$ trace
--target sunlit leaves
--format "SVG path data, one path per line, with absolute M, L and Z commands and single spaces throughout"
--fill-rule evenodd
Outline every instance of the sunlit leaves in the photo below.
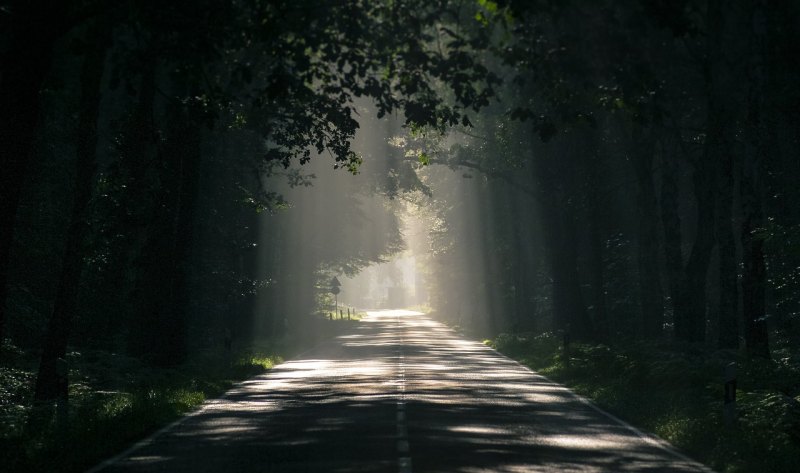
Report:
M 478 0 L 477 3 L 480 8 L 474 15 L 475 20 L 485 26 L 488 26 L 490 20 L 498 11 L 498 3 L 490 0 Z
M 284 199 L 281 195 L 275 192 L 261 190 L 255 193 L 240 185 L 239 189 L 243 195 L 241 203 L 254 209 L 258 213 L 266 212 L 271 213 L 289 208 L 289 204 Z
M 457 125 L 470 126 L 470 120 L 462 111 L 467 108 L 478 110 L 487 105 L 499 80 L 476 59 L 475 48 L 487 42 L 488 32 L 465 30 L 459 26 L 462 4 L 476 6 L 473 1 L 449 0 L 430 2 L 415 0 L 400 7 L 391 2 L 337 3 L 300 2 L 291 6 L 253 5 L 249 18 L 261 18 L 252 24 L 253 29 L 244 31 L 248 46 L 235 53 L 247 60 L 238 60 L 232 77 L 248 91 L 239 100 L 248 100 L 255 107 L 245 120 L 231 119 L 234 124 L 245 124 L 251 129 L 262 133 L 270 145 L 263 156 L 264 160 L 288 168 L 295 159 L 301 164 L 308 162 L 313 154 L 330 153 L 335 165 L 356 174 L 361 161 L 352 154 L 350 143 L 358 127 L 351 104 L 355 97 L 367 97 L 375 103 L 378 119 L 398 111 L 407 125 L 442 129 Z M 498 11 L 497 3 L 482 0 L 477 6 L 489 17 Z

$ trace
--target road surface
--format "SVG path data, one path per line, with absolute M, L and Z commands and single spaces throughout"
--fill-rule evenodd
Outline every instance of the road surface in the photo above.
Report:
M 419 313 L 404 311 L 370 312 L 353 334 L 332 340 L 298 358 L 239 385 L 223 399 L 210 402 L 200 410 L 94 469 L 90 473 L 167 472 L 171 473 L 238 472 L 595 472 L 711 472 L 658 441 L 630 428 L 557 385 L 476 342 L 465 340 L 449 329 Z

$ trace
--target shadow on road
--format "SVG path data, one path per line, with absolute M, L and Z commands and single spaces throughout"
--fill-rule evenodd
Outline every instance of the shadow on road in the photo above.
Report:
M 445 327 L 420 315 L 389 312 L 375 313 L 359 324 L 355 333 L 328 342 L 300 359 L 283 364 L 270 372 L 241 384 L 223 399 L 207 404 L 201 411 L 100 470 L 112 472 L 398 472 L 398 402 L 405 404 L 412 469 L 418 472 L 531 472 L 598 471 L 617 472 L 700 472 L 698 465 L 679 458 L 596 412 L 566 391 L 480 344 L 464 340 Z

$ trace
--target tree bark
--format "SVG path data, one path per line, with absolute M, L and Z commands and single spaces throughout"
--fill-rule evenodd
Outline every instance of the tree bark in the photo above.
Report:
M 589 249 L 588 266 L 590 274 L 591 292 L 593 311 L 592 323 L 598 340 L 608 340 L 611 330 L 606 300 L 606 277 L 604 257 L 605 240 L 601 226 L 603 207 L 599 186 L 601 181 L 597 166 L 598 157 L 594 155 L 589 163 L 589 188 L 587 205 L 588 209 L 589 241 Z
M 53 4 L 37 1 L 19 0 L 11 3 L 9 10 L 13 17 L 9 22 L 12 30 L 8 32 L 9 46 L 4 56 L 0 77 L 0 159 L 4 163 L 0 176 L 0 344 L 4 337 L 6 307 L 8 292 L 8 271 L 17 211 L 22 189 L 29 176 L 30 164 L 33 158 L 33 145 L 40 118 L 39 93 L 50 68 L 54 44 L 61 32 L 63 19 L 66 11 L 67 2 L 57 2 Z
M 129 123 L 120 143 L 120 175 L 127 180 L 125 190 L 121 198 L 123 208 L 132 210 L 122 212 L 122 225 L 127 236 L 120 271 L 133 269 L 134 275 L 122 298 L 126 306 L 130 307 L 127 323 L 127 353 L 145 360 L 148 355 L 151 324 L 152 300 L 166 297 L 161 292 L 165 286 L 157 283 L 152 288 L 146 283 L 150 280 L 146 271 L 150 249 L 148 231 L 161 204 L 155 201 L 159 189 L 151 189 L 154 180 L 149 176 L 156 172 L 153 168 L 162 164 L 156 148 L 161 139 L 155 121 L 155 105 L 156 77 L 159 67 L 158 61 L 154 55 L 148 54 L 149 59 L 142 69 L 137 104 L 130 118 Z M 155 234 L 149 237 L 158 240 L 163 235 Z
M 93 46 L 84 59 L 81 74 L 81 90 L 80 107 L 76 137 L 76 164 L 75 187 L 70 220 L 59 279 L 57 292 L 47 330 L 36 383 L 35 398 L 39 401 L 66 399 L 68 394 L 68 374 L 57 369 L 58 360 L 65 358 L 68 341 L 77 306 L 77 299 L 84 252 L 84 237 L 87 224 L 85 215 L 91 197 L 93 180 L 96 164 L 97 124 L 101 95 L 100 90 L 110 38 L 110 25 L 101 17 L 90 37 Z
M 658 206 L 653 178 L 653 163 L 655 143 L 651 130 L 645 131 L 639 124 L 633 124 L 632 151 L 630 158 L 633 165 L 637 181 L 638 193 L 637 205 L 639 225 L 637 252 L 639 275 L 639 294 L 641 314 L 640 331 L 641 336 L 646 339 L 653 339 L 661 336 L 664 320 L 663 292 L 661 287 L 658 257 L 658 237 L 657 210 Z
M 731 81 L 734 72 L 727 60 L 731 49 L 726 38 L 727 26 L 731 9 L 724 9 L 721 0 L 710 0 L 707 9 L 707 54 L 705 76 L 707 91 L 707 113 L 706 140 L 702 165 L 706 171 L 715 173 L 714 183 L 706 182 L 706 187 L 716 187 L 716 211 L 714 220 L 704 220 L 703 226 L 708 226 L 709 221 L 715 222 L 714 237 L 718 247 L 719 265 L 719 304 L 718 313 L 719 335 L 717 343 L 720 348 L 734 349 L 738 347 L 738 290 L 736 249 L 732 223 L 732 212 L 734 188 L 732 145 L 733 137 L 730 131 L 736 126 L 734 98 L 737 94 Z
M 725 95 L 728 91 L 723 81 L 726 64 L 722 54 L 722 38 L 725 16 L 720 0 L 709 0 L 706 15 L 707 25 L 707 57 L 704 70 L 706 86 L 707 103 L 706 135 L 703 153 L 694 163 L 693 187 L 697 208 L 695 231 L 695 240 L 686 267 L 686 304 L 685 323 L 684 327 L 679 327 L 676 320 L 676 335 L 678 339 L 690 342 L 705 342 L 707 301 L 706 286 L 711 254 L 716 241 L 715 228 L 716 217 L 715 206 L 716 191 L 719 180 L 719 161 L 728 158 L 725 148 L 725 127 L 730 118 L 727 101 L 731 99 Z M 721 297 L 730 297 L 729 293 Z
M 188 290 L 188 277 L 190 257 L 193 246 L 193 229 L 199 176 L 198 172 L 202 156 L 200 145 L 201 140 L 198 115 L 204 112 L 183 107 L 175 112 L 179 121 L 167 151 L 173 154 L 179 174 L 177 212 L 175 219 L 175 231 L 172 250 L 173 255 L 170 286 L 171 292 L 165 329 L 166 341 L 169 348 L 165 354 L 169 359 L 162 360 L 162 364 L 171 364 L 184 361 L 186 353 L 186 335 L 187 311 L 189 303 Z
M 156 197 L 148 220 L 143 247 L 137 260 L 139 268 L 135 291 L 139 304 L 133 316 L 129 338 L 129 351 L 154 366 L 174 366 L 184 361 L 186 352 L 187 267 L 193 239 L 193 225 L 201 154 L 199 120 L 196 115 L 202 112 L 173 98 L 166 108 L 167 133 L 157 156 L 158 188 L 152 190 Z M 180 87 L 181 91 L 177 96 L 193 96 Z
M 675 333 L 678 340 L 689 342 L 705 342 L 706 327 L 707 295 L 706 296 L 707 276 L 714 243 L 714 227 L 708 223 L 714 221 L 714 196 L 715 168 L 710 150 L 707 146 L 707 151 L 695 164 L 693 180 L 694 193 L 697 206 L 695 240 L 685 268 L 685 286 L 682 296 L 682 308 L 686 311 L 680 318 L 676 317 Z M 677 324 L 682 320 L 682 325 Z
M 765 305 L 766 272 L 763 228 L 765 224 L 764 210 L 765 190 L 763 164 L 764 160 L 765 134 L 763 118 L 763 101 L 766 79 L 766 48 L 767 36 L 766 1 L 756 0 L 751 8 L 752 24 L 750 43 L 750 71 L 746 121 L 747 139 L 746 152 L 742 168 L 741 199 L 743 219 L 741 233 L 743 252 L 742 296 L 746 351 L 751 356 L 770 358 L 769 336 Z
M 534 156 L 532 169 L 540 192 L 539 201 L 541 208 L 542 221 L 552 282 L 552 294 L 555 328 L 569 331 L 574 338 L 587 340 L 594 337 L 594 331 L 584 303 L 578 271 L 577 246 L 574 218 L 574 202 L 573 187 L 569 181 L 571 174 L 562 169 L 556 169 L 553 161 L 539 156 Z M 570 157 L 560 156 L 558 162 L 562 163 Z
M 718 205 L 716 232 L 719 256 L 719 324 L 718 347 L 722 349 L 738 349 L 739 344 L 738 317 L 738 286 L 736 248 L 732 225 L 733 216 L 732 211 L 734 190 L 733 157 L 727 146 L 720 154 L 719 164 Z
M 662 164 L 660 202 L 661 217 L 664 235 L 664 247 L 665 263 L 673 314 L 673 322 L 676 333 L 683 333 L 687 324 L 686 315 L 687 310 L 686 293 L 686 274 L 684 270 L 684 259 L 682 251 L 683 240 L 681 230 L 681 223 L 679 211 L 679 192 L 677 176 L 678 170 L 677 143 L 662 154 Z M 674 140 L 680 140 L 680 136 L 675 136 Z
M 559 328 L 568 330 L 575 339 L 587 340 L 593 338 L 594 331 L 589 319 L 583 299 L 577 265 L 576 242 L 574 225 L 571 215 L 564 215 L 562 206 L 554 205 L 549 210 L 549 218 L 545 225 L 551 229 L 547 232 L 550 245 L 550 253 L 551 273 L 553 280 L 553 299 L 554 309 Z

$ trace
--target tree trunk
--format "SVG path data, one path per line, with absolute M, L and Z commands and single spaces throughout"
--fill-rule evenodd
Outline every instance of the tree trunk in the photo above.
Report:
M 93 178 L 96 165 L 97 123 L 101 96 L 100 89 L 110 37 L 110 26 L 102 17 L 91 34 L 93 47 L 84 58 L 81 74 L 81 96 L 76 138 L 76 164 L 75 187 L 70 221 L 56 296 L 47 330 L 36 383 L 35 398 L 40 401 L 68 398 L 68 374 L 57 369 L 58 360 L 65 358 L 67 345 L 76 310 L 84 250 L 84 237 L 87 224 L 85 213 L 91 198 Z
M 553 304 L 558 327 L 569 331 L 574 338 L 586 340 L 593 337 L 593 330 L 583 300 L 577 265 L 576 242 L 574 225 L 571 221 L 572 217 L 563 213 L 563 207 L 554 204 L 549 211 L 549 218 L 545 225 L 550 228 L 548 232 L 551 273 L 553 280 Z
M 707 300 L 706 287 L 710 258 L 715 242 L 715 225 L 708 222 L 715 222 L 715 197 L 718 181 L 719 167 L 717 163 L 727 158 L 725 128 L 731 118 L 728 108 L 728 100 L 725 74 L 727 65 L 722 54 L 722 37 L 725 15 L 720 0 L 710 0 L 706 11 L 707 27 L 707 60 L 704 71 L 707 90 L 707 107 L 706 136 L 703 154 L 694 164 L 693 184 L 697 208 L 696 232 L 695 241 L 686 268 L 686 326 L 679 329 L 676 323 L 676 336 L 683 341 L 696 342 L 703 342 L 705 338 Z M 720 297 L 731 297 L 729 293 Z
M 681 231 L 681 224 L 679 212 L 679 190 L 677 180 L 678 167 L 677 144 L 668 151 L 662 152 L 662 165 L 660 203 L 661 217 L 664 234 L 664 250 L 666 270 L 673 313 L 673 322 L 677 338 L 679 333 L 683 334 L 687 325 L 686 278 L 682 250 L 683 241 Z M 680 136 L 675 136 L 674 140 L 680 140 Z
M 716 232 L 719 256 L 719 313 L 718 317 L 719 326 L 718 347 L 722 349 L 738 349 L 739 344 L 738 321 L 738 288 L 736 248 L 732 224 L 732 212 L 734 188 L 733 165 L 733 158 L 729 149 L 724 149 L 720 156 L 719 165 L 718 206 Z
M 749 88 L 748 92 L 746 125 L 747 139 L 746 152 L 742 168 L 741 199 L 743 219 L 741 231 L 744 264 L 742 279 L 743 312 L 746 349 L 750 356 L 770 358 L 769 340 L 765 306 L 766 270 L 763 243 L 763 235 L 759 231 L 765 224 L 764 210 L 765 188 L 763 166 L 765 141 L 765 133 L 763 119 L 763 101 L 766 79 L 766 7 L 765 0 L 758 0 L 753 3 L 752 20 Z
M 701 167 L 705 172 L 714 173 L 714 181 L 706 180 L 703 191 L 704 197 L 709 188 L 716 188 L 716 206 L 715 219 L 698 220 L 698 226 L 709 227 L 708 222 L 715 222 L 713 234 L 718 245 L 719 265 L 719 330 L 718 347 L 723 348 L 738 348 L 738 301 L 736 248 L 732 225 L 732 213 L 734 186 L 731 130 L 736 126 L 734 100 L 736 92 L 731 80 L 734 72 L 726 59 L 731 48 L 726 37 L 729 10 L 724 9 L 721 0 L 710 0 L 707 9 L 707 57 L 705 67 L 705 79 L 707 91 L 707 109 L 706 142 Z
M 596 336 L 600 340 L 608 340 L 611 332 L 606 300 L 606 279 L 604 259 L 604 251 L 605 241 L 601 227 L 603 207 L 599 186 L 601 181 L 597 167 L 598 158 L 595 154 L 589 163 L 589 192 L 588 197 L 591 201 L 586 203 L 588 208 L 589 242 L 589 249 L 588 266 L 590 274 L 592 304 L 593 308 L 592 320 Z
M 640 125 L 634 124 L 632 142 L 633 152 L 630 158 L 637 178 L 638 196 L 637 205 L 639 225 L 637 252 L 639 275 L 639 295 L 641 312 L 640 335 L 646 339 L 653 339 L 661 336 L 664 320 L 663 294 L 661 286 L 658 259 L 658 235 L 657 210 L 658 206 L 653 178 L 653 163 L 655 143 L 651 130 L 645 132 Z
M 604 257 L 604 241 L 600 226 L 600 213 L 599 204 L 590 210 L 589 219 L 589 232 L 590 246 L 589 265 L 591 277 L 593 315 L 592 320 L 596 336 L 600 340 L 608 340 L 610 333 L 610 326 L 606 301 L 606 293 Z M 600 203 L 596 199 L 595 203 Z
M 166 364 L 184 361 L 186 351 L 186 335 L 187 313 L 189 301 L 187 284 L 190 258 L 193 246 L 193 230 L 201 156 L 200 141 L 200 130 L 197 115 L 204 112 L 184 107 L 176 112 L 179 123 L 171 139 L 171 145 L 165 150 L 173 155 L 179 171 L 177 213 L 175 220 L 175 234 L 172 242 L 173 268 L 171 268 L 170 297 L 165 330 L 169 350 L 165 353 L 169 358 Z
M 565 177 L 567 173 L 555 168 L 551 161 L 539 156 L 532 157 L 535 176 L 540 192 L 539 202 L 541 207 L 542 225 L 545 235 L 546 249 L 552 280 L 552 295 L 555 327 L 562 330 L 568 330 L 575 339 L 591 339 L 595 334 L 583 300 L 577 265 L 577 240 L 575 230 L 573 204 L 576 200 L 572 194 L 572 187 Z M 560 160 L 569 159 L 561 155 Z
M 680 319 L 676 316 L 675 335 L 678 340 L 690 342 L 705 342 L 707 298 L 706 294 L 707 276 L 714 243 L 713 225 L 708 224 L 714 221 L 714 172 L 715 168 L 709 149 L 701 158 L 696 162 L 693 179 L 694 191 L 697 207 L 695 240 L 685 270 L 685 284 L 681 302 L 685 310 Z M 679 320 L 683 323 L 680 327 Z
M 127 352 L 142 359 L 148 359 L 152 329 L 152 300 L 165 299 L 165 285 L 149 277 L 148 262 L 158 257 L 148 257 L 151 253 L 151 240 L 157 241 L 166 237 L 150 230 L 157 214 L 163 206 L 157 200 L 159 189 L 152 189 L 154 179 L 149 176 L 157 172 L 152 168 L 162 165 L 157 149 L 160 134 L 155 122 L 155 106 L 156 76 L 160 65 L 154 55 L 147 55 L 150 59 L 142 69 L 137 104 L 121 141 L 120 152 L 121 177 L 127 178 L 125 191 L 121 198 L 123 208 L 132 209 L 122 214 L 122 225 L 127 236 L 123 251 L 126 255 L 123 270 L 132 269 L 134 276 L 125 289 L 124 304 L 130 308 L 127 324 Z M 163 276 L 155 269 L 154 273 L 159 277 Z M 153 287 L 148 284 L 152 279 Z
M 147 225 L 146 237 L 138 261 L 139 270 L 135 290 L 139 303 L 132 322 L 129 337 L 129 349 L 131 353 L 145 360 L 153 366 L 173 366 L 184 361 L 186 351 L 185 340 L 187 298 L 186 289 L 187 266 L 191 249 L 200 156 L 200 139 L 199 120 L 191 113 L 203 113 L 172 99 L 167 106 L 167 127 L 165 140 L 157 155 L 159 179 L 159 188 L 154 190 L 156 197 Z
M 33 158 L 33 144 L 40 117 L 39 93 L 51 64 L 53 46 L 60 32 L 67 2 L 57 2 L 45 5 L 27 0 L 20 0 L 12 3 L 9 9 L 13 17 L 7 22 L 12 26 L 7 35 L 10 47 L 5 52 L 0 75 L 0 159 L 4 163 L 0 176 L 0 344 L 4 337 L 5 318 L 8 289 L 8 271 L 16 216 L 22 188 L 28 178 L 30 163 Z

